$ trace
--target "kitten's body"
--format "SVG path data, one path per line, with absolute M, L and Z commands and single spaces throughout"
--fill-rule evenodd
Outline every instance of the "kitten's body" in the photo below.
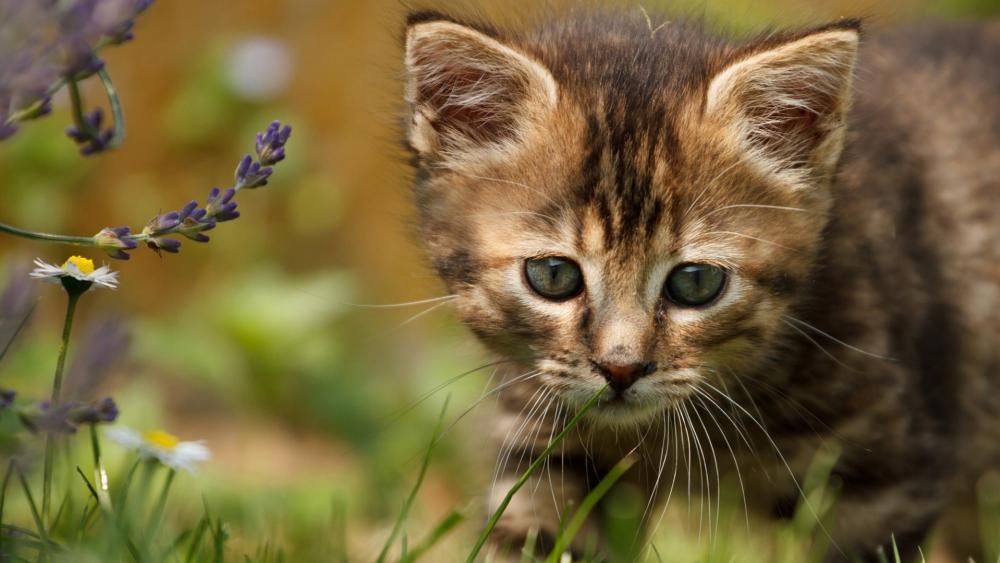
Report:
M 564 443 L 550 475 L 515 499 L 496 536 L 519 541 L 531 529 L 554 533 L 564 503 L 579 500 L 601 474 L 634 449 L 641 463 L 626 477 L 660 498 L 685 487 L 689 470 L 700 487 L 714 485 L 716 463 L 724 473 L 737 461 L 751 507 L 770 512 L 795 502 L 804 469 L 823 442 L 834 441 L 843 448 L 835 472 L 843 482 L 831 558 L 871 551 L 894 535 L 905 550 L 915 547 L 948 504 L 969 490 L 981 472 L 1000 463 L 1000 67 L 1000 28 L 963 26 L 874 39 L 862 48 L 842 157 L 843 119 L 853 60 L 851 23 L 737 44 L 711 38 L 695 26 L 655 23 L 635 14 L 568 19 L 523 35 L 460 26 L 437 14 L 413 18 L 407 48 L 414 119 L 410 135 L 423 176 L 417 190 L 428 248 L 441 275 L 458 297 L 459 314 L 486 344 L 508 360 L 502 417 L 493 432 L 512 452 L 500 470 L 513 476 L 518 460 L 539 453 L 570 412 L 603 383 L 597 365 L 609 358 L 655 361 L 655 370 L 609 401 Z M 533 300 L 516 273 L 525 259 L 551 253 L 579 261 L 588 284 L 581 295 L 561 304 Z M 668 303 L 657 292 L 671 268 L 687 262 L 717 263 L 731 271 L 729 284 L 716 304 L 688 310 Z M 802 98 L 753 122 L 755 105 L 789 93 Z M 489 74 L 521 54 L 510 73 Z M 782 83 L 794 70 L 823 68 Z M 440 53 L 432 49 L 443 34 L 449 34 Z M 507 490 L 502 474 L 493 494 Z

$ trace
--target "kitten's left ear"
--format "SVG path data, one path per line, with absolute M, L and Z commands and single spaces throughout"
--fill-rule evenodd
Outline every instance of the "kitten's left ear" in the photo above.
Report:
M 409 143 L 422 156 L 447 162 L 502 153 L 519 145 L 556 103 L 557 86 L 548 69 L 525 53 L 484 31 L 440 17 L 417 15 L 410 18 L 406 36 L 406 98 L 411 110 Z
M 724 127 L 726 134 L 768 170 L 798 178 L 805 172 L 810 175 L 825 175 L 831 173 L 839 157 L 843 142 L 845 119 L 850 100 L 851 80 L 859 42 L 859 22 L 851 21 L 841 23 L 753 52 L 726 67 L 711 80 L 707 92 L 706 115 Z

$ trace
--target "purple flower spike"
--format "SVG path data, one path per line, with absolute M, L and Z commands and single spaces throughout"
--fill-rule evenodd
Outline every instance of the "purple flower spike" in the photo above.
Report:
M 185 221 L 190 216 L 198 209 L 198 205 L 196 201 L 191 201 L 186 205 L 182 208 L 178 214 L 178 220 L 181 222 Z
M 131 236 L 131 229 L 126 226 L 121 227 L 103 229 L 94 236 L 95 244 L 107 253 L 110 257 L 121 260 L 128 260 L 131 256 L 126 252 L 136 248 L 138 244 L 135 239 Z
M 158 253 L 165 252 L 177 254 L 181 246 L 181 241 L 173 238 L 165 237 L 152 237 L 146 240 L 146 242 L 148 247 Z
M 15 399 L 17 394 L 15 391 L 7 389 L 0 389 L 0 410 L 6 409 L 12 405 Z
M 4 140 L 12 136 L 17 132 L 18 128 L 13 124 L 4 122 L 6 118 L 0 115 L 0 141 Z
M 279 121 L 273 121 L 264 133 L 258 133 L 256 137 L 256 151 L 261 165 L 268 166 L 276 163 L 284 159 L 285 155 L 284 146 L 291 134 L 291 127 L 287 125 L 283 126 Z
M 232 201 L 236 193 L 236 188 L 229 188 L 222 192 L 218 187 L 211 189 L 205 208 L 207 213 L 206 217 L 211 218 L 218 222 L 222 222 L 236 219 L 240 215 L 236 210 L 238 202 Z
M 77 126 L 71 126 L 66 129 L 66 134 L 75 141 L 82 146 L 80 150 L 82 155 L 87 156 L 101 152 L 108 148 L 114 135 L 114 130 L 110 128 L 102 131 L 101 127 L 103 120 L 103 112 L 98 108 L 84 116 L 82 123 Z
M 72 434 L 76 432 L 76 427 L 69 418 L 72 411 L 80 407 L 80 403 L 66 403 L 53 407 L 48 400 L 40 403 L 19 409 L 18 416 L 23 424 L 32 432 L 50 432 L 64 434 Z
M 241 161 L 236 172 L 236 184 L 238 189 L 242 188 L 251 189 L 261 187 L 267 184 L 267 178 L 272 174 L 273 170 L 269 167 L 263 167 L 260 163 L 252 161 L 250 155 L 246 155 Z
M 89 404 L 75 404 L 69 410 L 67 418 L 70 422 L 78 425 L 83 424 L 109 423 L 115 421 L 119 414 L 119 410 L 114 400 L 110 396 Z
M 146 227 L 143 232 L 149 235 L 158 235 L 170 231 L 179 225 L 181 221 L 181 215 L 177 212 L 172 212 L 155 216 Z

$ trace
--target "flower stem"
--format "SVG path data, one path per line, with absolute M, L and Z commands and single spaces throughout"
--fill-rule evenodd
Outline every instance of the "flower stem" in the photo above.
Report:
M 77 304 L 84 291 L 67 289 L 68 300 L 62 336 L 62 340 L 54 378 L 50 404 L 50 408 L 55 409 L 59 402 L 63 378 L 63 374 L 74 316 Z M 50 431 L 46 437 L 44 464 L 42 510 L 42 521 L 47 523 L 51 498 L 51 488 L 55 443 L 54 434 Z
M 150 520 L 147 526 L 147 532 L 146 545 L 152 544 L 156 531 L 160 524 L 169 494 L 172 483 L 176 474 L 176 470 L 171 468 L 166 477 L 159 498 L 151 515 Z
M 74 123 L 75 123 L 80 132 L 85 133 L 92 137 L 96 136 L 98 132 L 94 130 L 84 116 L 84 103 L 77 80 L 69 79 L 67 83 L 72 105 Z
M 59 243 L 80 246 L 95 246 L 96 243 L 93 237 L 87 237 L 53 234 L 26 230 L 2 223 L 0 223 L 0 231 L 5 233 L 24 238 L 35 240 Z
M 90 424 L 90 432 L 91 446 L 94 462 L 94 470 L 95 486 L 97 494 L 97 499 L 99 506 L 107 510 L 111 510 L 111 504 L 108 475 L 103 463 L 99 441 L 97 434 L 97 424 Z
M 124 115 L 120 99 L 113 84 L 110 76 L 106 69 L 103 68 L 97 72 L 107 95 L 112 112 L 114 121 L 114 133 L 108 147 L 115 148 L 120 146 L 125 139 L 126 133 Z

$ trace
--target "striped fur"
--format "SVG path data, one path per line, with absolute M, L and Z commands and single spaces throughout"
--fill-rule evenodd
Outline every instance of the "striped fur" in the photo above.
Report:
M 797 497 L 797 480 L 819 446 L 833 440 L 844 449 L 835 472 L 844 485 L 841 517 L 833 527 L 830 560 L 871 554 L 893 534 L 911 553 L 953 497 L 1000 457 L 1000 354 L 1000 192 L 1000 69 L 990 55 L 1000 49 L 997 28 L 934 29 L 875 39 L 862 49 L 857 73 L 859 26 L 856 20 L 737 41 L 709 34 L 697 23 L 672 20 L 658 27 L 644 13 L 581 13 L 519 32 L 426 12 L 411 17 L 407 34 L 409 137 L 419 178 L 415 188 L 424 243 L 465 324 L 505 361 L 503 409 L 494 431 L 502 445 L 493 491 L 545 444 L 578 406 L 605 384 L 596 362 L 655 362 L 655 369 L 622 393 L 611 391 L 560 453 L 562 481 L 539 482 L 550 494 L 522 495 L 502 521 L 495 541 L 521 541 L 531 528 L 554 534 L 561 509 L 627 452 L 643 460 L 630 478 L 648 492 L 652 506 L 671 495 L 670 467 L 691 471 L 712 494 L 711 464 L 724 471 L 742 468 L 751 507 L 778 513 Z M 683 263 L 713 264 L 728 271 L 728 282 L 719 300 L 704 307 L 681 308 L 662 296 L 670 270 Z M 559 255 L 579 262 L 586 285 L 581 295 L 566 301 L 548 301 L 533 293 L 523 276 L 525 259 Z M 851 110 L 853 76 L 860 85 Z

